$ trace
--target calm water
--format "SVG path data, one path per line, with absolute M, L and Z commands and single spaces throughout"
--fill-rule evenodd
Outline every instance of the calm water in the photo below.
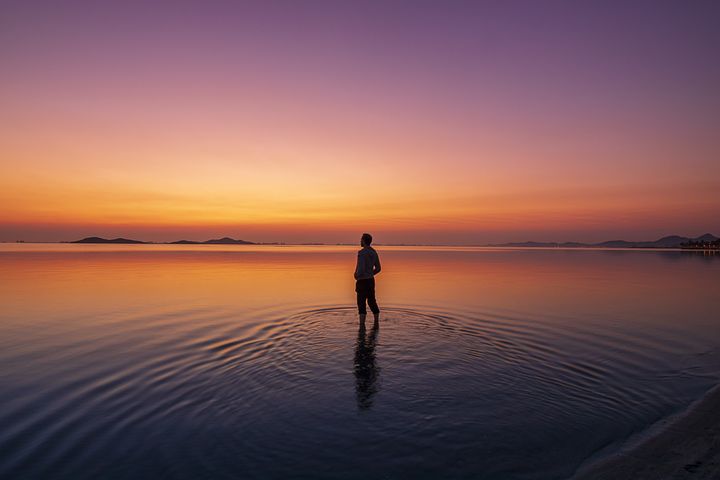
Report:
M 353 308 L 354 247 L 313 247 L 0 245 L 0 478 L 107 479 L 175 478 L 310 479 L 557 479 L 569 477 L 582 462 L 616 450 L 624 440 L 702 396 L 720 378 L 720 259 L 686 252 L 521 250 L 379 247 L 384 271 L 378 278 L 378 298 L 383 311 L 378 329 L 370 319 L 362 331 Z

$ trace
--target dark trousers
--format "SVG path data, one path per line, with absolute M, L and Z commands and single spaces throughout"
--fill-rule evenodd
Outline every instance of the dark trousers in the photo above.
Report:
M 357 300 L 358 310 L 360 314 L 366 314 L 366 301 L 374 315 L 380 312 L 375 296 L 375 282 L 373 277 L 368 279 L 362 279 L 356 281 Z

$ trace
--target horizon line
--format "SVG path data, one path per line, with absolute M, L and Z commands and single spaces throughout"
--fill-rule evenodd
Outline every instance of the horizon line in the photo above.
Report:
M 44 241 L 8 240 L 0 240 L 0 243 L 49 244 L 87 244 L 144 245 L 269 245 L 296 246 L 356 246 L 357 242 L 287 242 L 283 241 L 259 242 L 232 238 L 228 236 L 201 241 L 192 240 L 154 241 L 137 240 L 122 236 L 113 238 L 107 238 L 96 236 L 90 236 L 77 240 Z M 557 248 L 564 245 L 570 248 L 601 247 L 606 243 L 621 242 L 629 244 L 645 244 L 656 243 L 669 238 L 678 237 L 686 241 L 696 241 L 703 237 L 712 236 L 716 242 L 720 237 L 708 232 L 694 237 L 675 234 L 666 235 L 654 240 L 629 241 L 621 239 L 606 240 L 592 243 L 573 241 L 540 241 L 530 240 L 495 243 L 415 243 L 400 242 L 384 243 L 379 242 L 373 244 L 380 246 L 427 246 L 450 247 L 510 247 Z M 103 240 L 99 242 L 82 242 L 88 239 Z M 220 242 L 216 240 L 230 239 L 234 242 Z M 126 240 L 127 242 L 113 242 L 113 240 Z

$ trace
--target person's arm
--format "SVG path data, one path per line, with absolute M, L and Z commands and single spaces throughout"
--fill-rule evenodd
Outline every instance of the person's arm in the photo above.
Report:
M 354 277 L 357 281 L 359 273 L 360 272 L 364 270 L 364 255 L 362 255 L 360 251 L 358 254 L 356 268 L 354 275 Z
M 378 256 L 376 252 L 375 258 L 375 262 L 373 266 L 373 275 L 376 275 L 380 273 L 381 271 L 381 266 L 379 258 L 379 254 Z

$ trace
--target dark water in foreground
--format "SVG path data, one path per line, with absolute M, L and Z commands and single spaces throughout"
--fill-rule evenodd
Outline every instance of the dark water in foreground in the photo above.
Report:
M 720 378 L 720 258 L 684 252 L 380 248 L 384 271 L 378 278 L 378 297 L 383 312 L 377 329 L 370 318 L 362 331 L 353 308 L 354 247 L 295 247 L 4 245 L 0 255 L 0 477 L 71 479 L 211 478 L 306 479 L 543 479 L 568 478 L 584 460 L 616 450 L 624 440 L 702 396 Z

